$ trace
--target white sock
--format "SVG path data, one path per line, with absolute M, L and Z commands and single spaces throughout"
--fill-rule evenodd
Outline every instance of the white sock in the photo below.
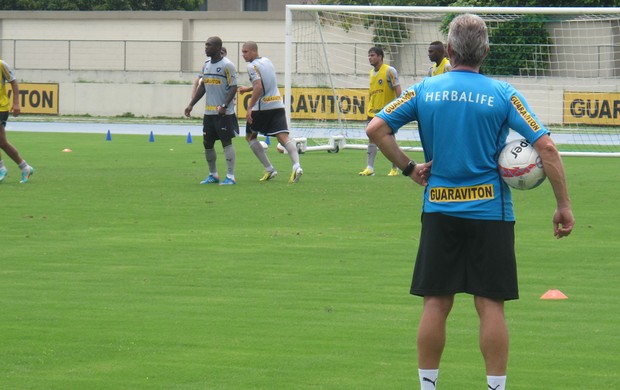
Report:
M 437 382 L 438 376 L 438 369 L 430 369 L 432 370 L 424 369 L 419 369 L 419 377 L 421 386 L 421 390 L 435 390 Z
M 253 139 L 248 142 L 250 148 L 261 163 L 267 171 L 271 172 L 273 171 L 273 167 L 268 158 L 264 149 L 260 143 L 257 139 Z
M 283 146 L 287 151 L 293 167 L 295 167 L 295 165 L 299 166 L 300 162 L 299 160 L 299 156 L 296 143 L 293 140 L 289 139 Z
M 488 388 L 488 390 L 505 390 L 506 386 L 506 376 L 487 376 Z
M 374 171 L 374 164 L 378 153 L 378 149 L 377 145 L 373 143 L 369 143 L 367 149 L 367 164 L 368 168 Z

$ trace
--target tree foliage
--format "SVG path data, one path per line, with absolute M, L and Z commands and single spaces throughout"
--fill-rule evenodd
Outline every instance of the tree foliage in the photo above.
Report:
M 5 10 L 37 10 L 50 11 L 54 10 L 81 11 L 97 11 L 110 10 L 133 11 L 143 11 L 152 10 L 156 11 L 165 10 L 184 10 L 189 11 L 198 10 L 201 5 L 204 4 L 204 0 L 100 0 L 96 1 L 88 0 L 3 0 L 0 4 L 0 9 Z
M 541 15 L 525 15 L 521 18 L 501 23 L 488 23 L 491 52 L 485 61 L 484 68 L 485 73 L 495 75 L 520 75 L 544 72 L 549 66 L 549 62 L 551 39 L 545 27 L 546 17 Z M 372 2 L 365 0 L 318 0 L 322 4 L 355 5 L 388 5 L 397 6 L 412 5 L 493 7 L 582 7 L 586 6 L 595 7 L 611 7 L 620 6 L 620 0 L 455 0 L 446 2 L 442 0 L 417 0 L 414 5 L 410 0 L 376 0 Z M 406 21 L 395 17 L 386 21 L 374 15 L 370 15 L 364 27 L 373 28 L 373 40 L 377 45 L 386 42 L 394 42 L 389 35 L 390 27 L 400 27 L 405 33 L 398 38 L 403 39 L 408 37 L 409 33 Z M 442 24 L 442 32 L 447 35 L 449 22 L 457 15 L 447 15 Z
M 378 46 L 382 47 L 387 54 L 397 53 L 396 47 L 409 37 L 409 28 L 405 20 L 394 16 L 389 16 L 368 14 L 361 16 L 357 15 L 350 18 L 363 18 L 361 23 L 367 30 L 372 28 L 373 34 L 373 43 Z M 357 0 L 318 0 L 319 3 L 325 5 L 379 5 L 377 4 L 371 4 L 367 1 Z M 397 6 L 401 6 L 410 5 L 410 1 L 406 0 L 383 0 L 380 5 Z M 339 21 L 341 27 L 347 32 L 353 23 L 347 16 L 343 16 L 343 19 Z
M 477 0 L 470 2 L 472 6 L 486 6 L 507 7 L 511 6 L 526 7 L 616 7 L 620 6 L 620 0 Z M 364 0 L 319 0 L 318 4 L 347 5 L 371 5 L 404 6 L 455 6 L 454 0 L 376 0 L 372 1 Z
M 549 68 L 550 47 L 551 39 L 548 32 L 545 28 L 546 17 L 541 15 L 524 15 L 518 18 L 507 21 L 499 22 L 487 21 L 487 25 L 491 49 L 484 63 L 484 73 L 492 75 L 532 75 L 540 73 Z M 448 14 L 444 19 L 439 29 L 447 36 L 450 22 L 457 14 Z M 480 0 L 457 0 L 452 6 L 482 6 Z

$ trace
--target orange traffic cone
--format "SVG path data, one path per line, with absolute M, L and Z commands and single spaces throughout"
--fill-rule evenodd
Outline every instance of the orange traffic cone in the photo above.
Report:
M 551 289 L 541 296 L 540 299 L 547 300 L 555 300 L 568 299 L 568 297 L 563 293 L 559 290 L 555 289 Z

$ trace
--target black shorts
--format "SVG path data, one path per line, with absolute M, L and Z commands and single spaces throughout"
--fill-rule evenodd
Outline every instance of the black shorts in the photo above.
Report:
M 225 142 L 230 141 L 239 133 L 239 127 L 236 115 L 204 115 L 203 120 L 203 137 L 206 143 L 209 140 L 213 141 L 218 140 Z
M 252 111 L 252 117 L 253 123 L 246 126 L 246 134 L 250 134 L 256 132 L 269 136 L 274 136 L 279 133 L 288 133 L 289 131 L 284 108 L 275 109 L 262 111 Z
M 9 116 L 9 112 L 7 111 L 5 112 L 0 112 L 0 126 L 6 126 L 7 121 Z
M 423 213 L 422 218 L 422 229 L 411 289 L 411 294 L 422 296 L 452 295 L 458 293 L 465 293 L 488 298 L 505 300 L 518 299 L 517 269 L 514 248 L 514 222 L 470 219 L 454 217 L 438 213 Z

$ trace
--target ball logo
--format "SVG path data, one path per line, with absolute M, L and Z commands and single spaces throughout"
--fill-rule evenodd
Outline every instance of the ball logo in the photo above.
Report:
M 525 190 L 535 188 L 544 181 L 546 176 L 544 172 L 542 160 L 533 146 L 524 139 L 509 142 L 500 153 L 498 160 L 498 168 L 500 176 L 508 185 L 516 189 Z
M 381 80 L 378 80 L 378 84 L 381 85 L 383 84 L 383 79 L 379 79 Z
M 516 158 L 518 157 L 519 153 L 521 153 L 525 147 L 529 146 L 529 143 L 522 141 L 521 141 L 518 146 L 514 147 L 511 151 L 511 154 Z

